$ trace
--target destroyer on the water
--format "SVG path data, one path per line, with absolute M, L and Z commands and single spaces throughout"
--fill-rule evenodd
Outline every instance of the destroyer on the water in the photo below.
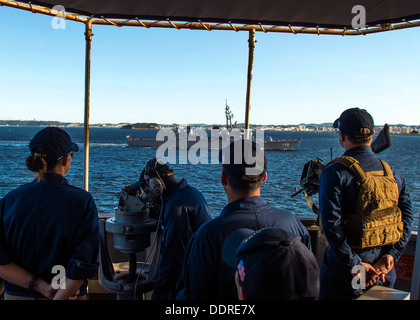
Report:
M 190 149 L 192 146 L 201 141 L 200 148 L 215 149 L 221 149 L 229 144 L 229 140 L 245 137 L 251 137 L 253 133 L 252 130 L 238 128 L 236 120 L 232 125 L 232 120 L 234 116 L 226 101 L 225 111 L 226 123 L 226 129 L 221 129 L 217 126 L 212 129 L 209 137 L 204 129 L 197 129 L 194 130 L 187 126 L 186 130 L 182 129 L 169 130 L 160 130 L 157 134 L 155 139 L 149 138 L 128 138 L 127 142 L 129 146 L 143 147 L 160 148 L 165 142 L 165 147 L 169 148 Z M 296 139 L 286 140 L 282 139 L 274 140 L 271 136 L 264 137 L 264 130 L 256 130 L 255 139 L 264 150 L 289 150 L 299 143 L 301 139 Z M 164 139 L 166 136 L 168 139 L 168 144 Z M 203 146 L 207 143 L 207 147 Z M 199 137 L 198 142 L 197 137 Z
M 162 147 L 167 148 L 190 149 L 194 144 L 197 148 L 214 149 L 221 149 L 229 144 L 229 141 L 234 137 L 242 137 L 243 133 L 238 129 L 231 130 L 233 131 L 212 129 L 209 136 L 206 130 L 202 129 L 197 129 L 193 130 L 188 128 L 187 130 L 160 130 L 158 131 L 155 139 L 151 138 L 128 138 L 127 141 L 129 147 L 143 147 L 158 148 Z M 268 136 L 264 138 L 264 131 L 260 130 L 256 130 L 256 140 L 264 150 L 289 150 L 300 143 L 300 139 L 283 140 L 283 139 L 275 140 Z

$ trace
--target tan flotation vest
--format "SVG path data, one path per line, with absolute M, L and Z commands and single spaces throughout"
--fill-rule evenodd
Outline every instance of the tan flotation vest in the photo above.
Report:
M 396 243 L 403 237 L 403 224 L 401 211 L 398 206 L 399 195 L 398 186 L 389 165 L 384 161 L 380 159 L 384 170 L 380 171 L 365 172 L 361 167 L 357 160 L 348 156 L 343 156 L 333 160 L 332 163 L 340 163 L 347 167 L 355 175 L 359 192 L 357 200 L 355 204 L 356 212 L 351 214 L 344 210 L 342 218 L 347 235 L 347 241 L 350 246 L 355 249 L 360 249 L 388 245 Z

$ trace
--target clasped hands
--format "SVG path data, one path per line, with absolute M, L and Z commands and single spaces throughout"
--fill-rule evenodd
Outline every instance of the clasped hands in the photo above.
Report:
M 360 265 L 363 266 L 366 272 L 365 275 L 365 284 L 367 288 L 377 283 L 378 278 L 383 284 L 385 281 L 385 275 L 393 269 L 394 263 L 394 259 L 392 255 L 386 254 L 379 259 L 374 265 L 368 264 L 370 263 L 361 262 Z M 357 276 L 354 273 L 353 276 Z

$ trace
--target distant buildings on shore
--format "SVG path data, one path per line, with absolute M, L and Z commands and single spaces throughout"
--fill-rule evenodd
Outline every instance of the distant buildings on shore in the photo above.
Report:
M 266 130 L 279 131 L 304 132 L 336 132 L 336 129 L 332 127 L 332 124 L 311 125 L 302 124 L 298 125 L 276 126 L 258 126 L 258 128 Z M 420 130 L 420 126 L 391 125 L 389 126 L 390 134 L 419 134 Z M 375 132 L 379 132 L 384 126 L 375 126 Z
M 390 126 L 390 133 L 393 134 L 419 134 L 420 130 L 420 125 L 419 127 L 405 126 Z
M 332 123 L 324 123 L 320 124 L 310 124 L 288 125 L 251 125 L 251 129 L 259 129 L 269 131 L 303 132 L 336 132 L 336 129 L 332 127 Z M 27 121 L 11 120 L 0 120 L 0 126 L 38 126 L 42 127 L 47 126 L 74 127 L 83 127 L 83 123 L 68 123 L 56 121 L 43 121 L 31 120 Z M 175 128 L 179 126 L 178 124 L 164 125 L 166 124 L 146 123 L 135 124 L 125 123 L 114 124 L 106 123 L 100 124 L 91 124 L 90 127 L 109 128 L 155 129 L 162 128 Z M 390 125 L 390 134 L 419 134 L 420 130 L 420 126 L 408 126 L 399 124 L 397 125 Z M 224 128 L 224 125 L 191 124 L 190 124 L 188 125 L 195 128 L 211 129 L 215 127 Z M 384 127 L 382 126 L 376 126 L 374 131 L 378 132 Z M 238 127 L 244 127 L 244 124 L 238 124 Z

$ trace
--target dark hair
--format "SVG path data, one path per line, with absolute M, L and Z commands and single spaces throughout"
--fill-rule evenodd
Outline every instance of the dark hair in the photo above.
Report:
M 229 161 L 222 164 L 222 169 L 226 174 L 229 183 L 235 191 L 250 192 L 260 189 L 263 183 L 263 178 L 266 172 L 267 166 L 267 160 L 262 150 L 258 144 L 253 141 L 243 139 L 241 140 L 233 141 L 223 152 L 225 157 L 229 154 Z M 261 169 L 259 174 L 251 175 L 247 174 L 247 169 L 255 168 L 256 170 L 258 161 L 263 162 L 263 167 Z M 234 143 L 242 143 L 241 159 L 234 159 L 235 151 Z M 256 163 L 248 164 L 246 160 L 245 152 L 251 150 L 252 150 L 252 157 L 255 157 Z
M 47 170 L 51 170 L 56 166 L 57 162 L 56 160 L 54 163 L 47 163 L 46 159 L 46 155 L 43 154 L 41 150 L 36 150 L 40 152 L 35 152 L 33 156 L 31 155 L 27 157 L 26 161 L 26 165 L 28 169 L 30 171 L 38 173 L 38 180 L 42 180 L 41 179 L 43 175 Z
M 356 144 L 363 144 L 367 143 L 372 139 L 373 133 L 370 129 L 366 128 L 362 128 L 360 134 L 353 135 L 349 135 L 344 133 L 351 143 Z
M 223 170 L 227 173 L 227 178 L 230 184 L 234 190 L 250 193 L 262 187 L 263 181 L 261 180 L 254 182 L 246 182 L 242 180 L 238 179 L 238 177 L 236 176 L 229 175 L 227 171 Z

